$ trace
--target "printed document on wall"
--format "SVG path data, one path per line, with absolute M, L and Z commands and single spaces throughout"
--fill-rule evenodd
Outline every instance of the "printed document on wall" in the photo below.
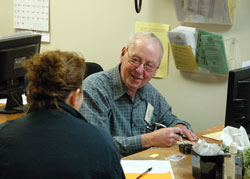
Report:
M 179 26 L 175 28 L 168 32 L 168 35 L 171 46 L 172 51 L 175 63 L 177 69 L 187 71 L 197 71 L 198 67 L 195 59 L 196 45 L 196 29 L 191 27 Z
M 192 50 L 191 46 L 185 45 L 171 44 L 172 51 L 175 62 L 176 68 L 180 70 L 187 71 L 197 71 L 198 69 L 197 63 L 196 63 L 194 55 L 192 51 Z
M 44 31 L 48 32 L 49 30 L 49 0 L 14 0 L 14 28 L 21 29 Z
M 167 34 L 169 30 L 169 25 L 165 24 L 150 23 L 144 22 L 136 22 L 135 27 L 135 32 L 141 32 L 145 31 L 152 32 L 160 39 L 163 45 L 164 49 L 164 53 L 162 59 L 161 64 L 155 76 L 153 77 L 162 78 L 167 78 L 168 74 L 168 59 L 169 55 L 168 44 L 169 43 Z
M 229 71 L 227 60 L 227 56 L 226 56 L 224 44 L 223 40 L 223 36 L 214 34 L 216 35 L 202 35 L 201 38 L 202 45 L 204 48 L 204 50 L 209 71 L 212 73 L 219 74 L 223 74 L 227 75 Z
M 174 3 L 178 20 L 183 22 L 196 23 L 220 24 L 226 24 L 231 25 L 233 22 L 233 17 L 235 6 L 235 0 L 174 0 Z

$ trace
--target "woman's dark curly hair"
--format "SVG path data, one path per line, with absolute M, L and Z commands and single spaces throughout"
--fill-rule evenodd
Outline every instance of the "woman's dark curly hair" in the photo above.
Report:
M 28 82 L 27 89 L 27 99 L 30 109 L 42 109 L 46 108 L 51 105 L 55 105 L 58 109 L 58 101 L 65 101 L 71 91 L 78 89 L 81 89 L 82 83 L 84 76 L 86 68 L 85 63 L 85 59 L 79 56 L 73 52 L 65 52 L 58 50 L 54 51 L 50 51 L 40 54 L 34 56 L 25 62 L 24 66 L 27 72 L 26 74 L 26 78 Z

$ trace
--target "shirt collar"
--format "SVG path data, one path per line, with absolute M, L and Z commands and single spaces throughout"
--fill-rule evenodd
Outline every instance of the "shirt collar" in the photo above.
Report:
M 120 68 L 121 64 L 120 64 L 115 67 L 116 68 L 111 69 L 111 82 L 112 88 L 114 92 L 113 95 L 114 93 L 114 99 L 116 100 L 120 98 L 122 96 L 126 94 L 128 95 L 124 84 L 121 77 L 120 72 Z M 143 87 L 139 89 L 138 90 L 136 94 L 136 96 L 140 95 L 138 96 L 142 99 L 145 99 L 145 95 L 144 91 L 145 91 L 144 89 L 145 87 Z M 148 84 L 144 85 L 146 86 Z

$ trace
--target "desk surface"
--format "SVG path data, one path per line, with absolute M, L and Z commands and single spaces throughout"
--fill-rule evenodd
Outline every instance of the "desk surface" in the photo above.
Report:
M 185 158 L 177 162 L 175 162 L 171 161 L 171 166 L 173 170 L 175 179 L 193 179 L 192 172 L 191 154 L 187 155 L 180 152 L 179 151 L 178 145 L 177 144 L 173 146 L 168 148 L 151 148 L 141 152 L 122 158 L 124 160 L 165 160 L 165 158 L 175 154 L 178 155 L 182 155 L 186 156 Z M 202 138 L 201 135 L 220 131 L 224 128 L 224 124 L 219 126 L 215 127 L 204 131 L 199 133 L 197 133 L 198 137 Z M 204 137 L 207 142 L 214 143 L 218 143 L 218 141 Z M 159 154 L 156 158 L 152 158 L 149 156 L 153 154 Z
M 0 112 L 0 124 L 8 120 L 10 120 L 20 117 L 24 115 L 24 113 L 12 114 L 1 114 Z

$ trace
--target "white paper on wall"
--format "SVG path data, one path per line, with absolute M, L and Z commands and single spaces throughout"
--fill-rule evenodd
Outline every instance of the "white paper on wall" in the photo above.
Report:
M 21 29 L 33 30 L 49 32 L 49 0 L 14 0 L 14 28 Z

